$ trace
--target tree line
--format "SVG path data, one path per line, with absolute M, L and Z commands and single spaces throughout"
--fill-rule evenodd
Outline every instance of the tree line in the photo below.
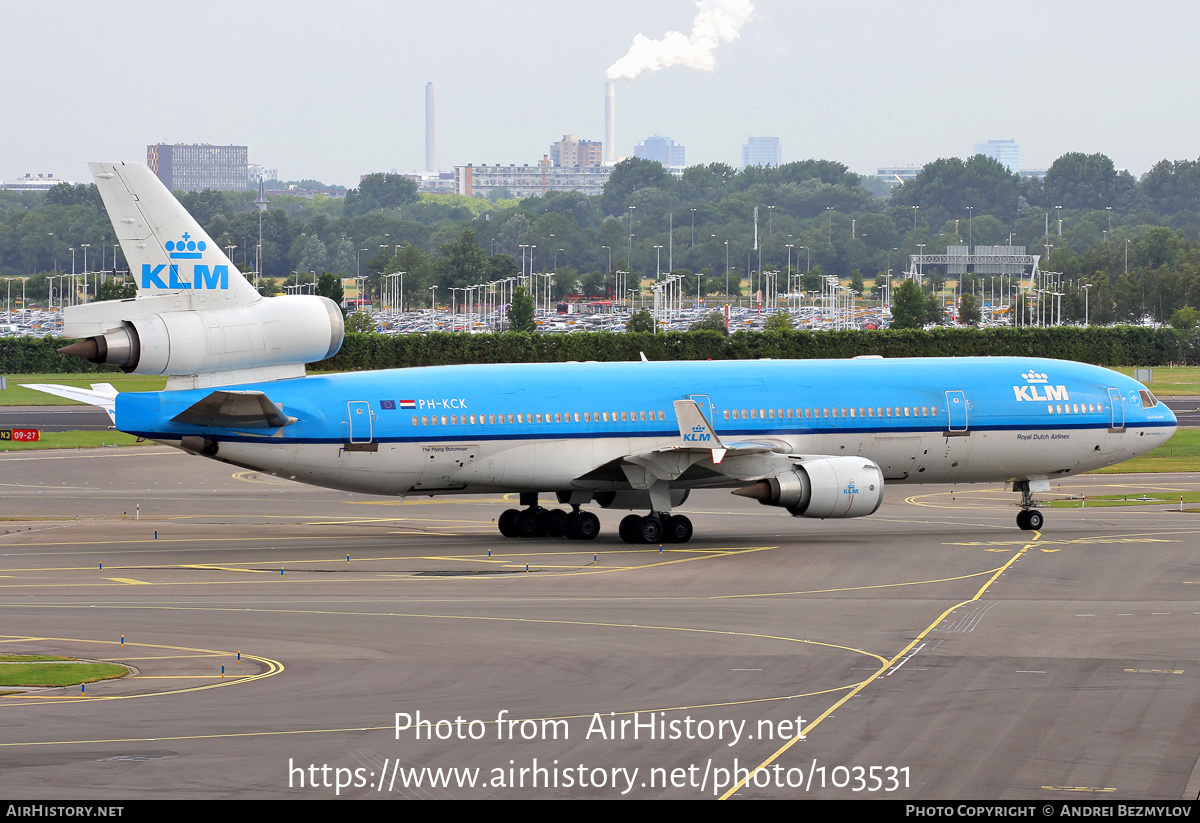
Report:
M 983 155 L 932 161 L 914 180 L 886 191 L 834 161 L 816 160 L 738 170 L 720 163 L 689 167 L 676 177 L 655 162 L 633 158 L 616 166 L 601 196 L 554 192 L 520 200 L 419 194 L 413 181 L 400 175 L 371 174 L 344 197 L 277 195 L 262 217 L 262 245 L 254 192 L 180 192 L 181 201 L 244 272 L 261 263 L 260 288 L 271 294 L 289 284 L 314 282 L 323 273 L 366 277 L 377 294 L 381 276 L 404 271 L 408 306 L 428 306 L 430 286 L 438 285 L 437 301 L 447 303 L 448 289 L 510 277 L 520 271 L 556 271 L 555 293 L 616 297 L 613 270 L 630 271 L 629 286 L 668 272 L 685 275 L 690 293 L 723 294 L 758 288 L 762 269 L 805 275 L 799 286 L 814 292 L 823 274 L 834 274 L 864 293 L 877 291 L 884 274 L 905 269 L 908 255 L 955 245 L 1019 245 L 1046 257 L 1041 269 L 1059 273 L 1064 317 L 1104 322 L 1168 321 L 1177 310 L 1200 303 L 1200 161 L 1162 161 L 1138 179 L 1101 154 L 1069 153 L 1055 160 L 1041 180 L 1022 177 Z M 0 276 L 32 276 L 26 288 L 31 300 L 45 301 L 46 273 L 83 270 L 83 244 L 88 244 L 88 269 L 113 268 L 113 233 L 93 185 L 62 185 L 45 194 L 0 192 Z M 996 292 L 994 279 L 966 275 L 960 288 L 979 297 Z M 927 268 L 930 293 L 942 287 L 946 273 Z M 754 207 L 758 208 L 758 249 L 754 249 Z

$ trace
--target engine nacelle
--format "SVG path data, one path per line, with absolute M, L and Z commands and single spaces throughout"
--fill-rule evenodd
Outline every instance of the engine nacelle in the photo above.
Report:
M 121 318 L 119 326 L 59 351 L 84 357 L 96 363 L 115 365 L 131 373 L 178 376 L 307 363 L 329 358 L 339 350 L 344 336 L 344 320 L 338 307 L 328 298 L 310 295 L 292 295 L 261 300 L 246 306 L 147 313 L 130 312 L 129 319 Z
M 794 516 L 818 518 L 850 518 L 870 515 L 878 509 L 883 499 L 883 478 L 881 469 L 871 460 L 861 457 L 839 457 L 810 459 L 795 466 L 793 471 L 775 476 L 738 490 L 734 494 L 754 498 L 764 505 L 784 507 Z
M 595 493 L 593 499 L 604 509 L 634 510 L 653 510 L 649 490 L 630 490 L 628 491 L 603 491 Z M 688 499 L 690 490 L 686 489 L 671 489 L 670 498 L 672 509 L 681 505 Z

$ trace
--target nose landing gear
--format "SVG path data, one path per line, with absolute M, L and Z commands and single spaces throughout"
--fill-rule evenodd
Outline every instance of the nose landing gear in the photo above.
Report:
M 1044 518 L 1041 512 L 1033 507 L 1037 505 L 1032 496 L 1029 481 L 1015 481 L 1012 490 L 1021 492 L 1022 496 L 1021 506 L 1023 510 L 1017 514 L 1017 525 L 1021 530 L 1032 531 L 1038 531 L 1042 529 L 1044 522 Z

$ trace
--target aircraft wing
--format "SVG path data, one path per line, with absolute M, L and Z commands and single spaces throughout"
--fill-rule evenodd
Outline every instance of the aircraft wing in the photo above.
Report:
M 616 483 L 638 489 L 652 488 L 658 484 L 674 481 L 686 474 L 691 478 L 757 480 L 788 468 L 791 464 L 787 457 L 790 447 L 785 441 L 772 441 L 769 437 L 756 441 L 722 441 L 693 399 L 673 401 L 681 437 L 677 443 L 650 451 L 628 455 L 597 468 L 576 480 L 582 486 L 612 487 Z
M 233 391 L 219 390 L 211 393 L 173 418 L 172 422 L 205 427 L 236 428 L 280 428 L 296 422 L 297 418 L 288 416 L 261 391 Z
M 91 385 L 90 390 L 77 387 L 54 384 L 20 384 L 24 387 L 37 391 L 100 407 L 109 415 L 111 421 L 115 424 L 115 400 L 118 392 L 111 384 L 105 383 Z

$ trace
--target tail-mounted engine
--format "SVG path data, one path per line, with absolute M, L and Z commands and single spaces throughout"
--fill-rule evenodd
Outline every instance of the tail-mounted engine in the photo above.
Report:
M 764 505 L 784 507 L 794 516 L 818 518 L 846 518 L 870 515 L 878 509 L 883 499 L 883 476 L 879 466 L 869 459 L 859 457 L 826 457 L 809 459 L 795 465 L 792 471 L 786 472 L 734 491 L 736 495 L 754 498 Z
M 178 376 L 260 369 L 318 361 L 333 355 L 340 348 L 344 334 L 343 315 L 329 298 L 309 295 L 296 295 L 262 299 L 247 306 L 177 310 L 163 306 L 161 311 L 138 311 L 148 301 L 138 300 L 90 304 L 87 308 L 103 311 L 109 321 L 100 324 L 105 331 L 59 350 L 63 353 L 83 357 L 95 363 L 115 365 L 131 373 Z

